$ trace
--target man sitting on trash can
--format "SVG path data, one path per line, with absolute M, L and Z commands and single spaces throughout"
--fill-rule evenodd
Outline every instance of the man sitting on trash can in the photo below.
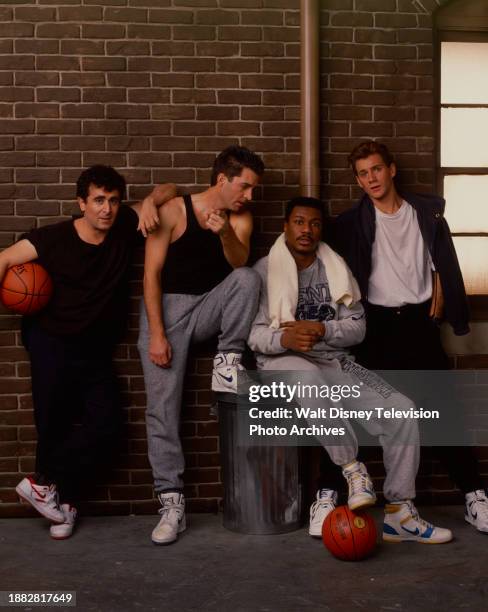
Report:
M 319 199 L 298 196 L 287 203 L 283 233 L 278 237 L 268 256 L 258 261 L 255 268 L 261 277 L 263 285 L 258 313 L 254 321 L 248 343 L 256 354 L 258 370 L 307 371 L 317 375 L 317 381 L 341 380 L 343 384 L 361 386 L 360 399 L 342 398 L 341 405 L 345 410 L 354 407 L 374 409 L 379 406 L 407 411 L 414 408 L 414 404 L 373 373 L 360 366 L 350 358 L 348 347 L 360 343 L 365 334 L 365 318 L 357 283 L 342 258 L 321 240 L 324 212 Z M 382 446 L 386 476 L 383 493 L 386 499 L 383 538 L 388 541 L 405 541 L 405 529 L 411 534 L 410 540 L 431 543 L 445 543 L 453 538 L 450 530 L 434 526 L 420 518 L 412 500 L 415 496 L 415 479 L 419 463 L 419 439 L 417 423 L 414 419 L 386 419 L 373 417 L 361 423 L 369 433 L 379 437 Z M 334 462 L 341 467 L 349 488 L 348 505 L 352 511 L 375 504 L 376 498 L 371 479 L 364 465 L 357 460 L 357 439 L 349 422 L 345 419 L 341 424 L 346 432 L 343 442 L 326 437 L 318 438 Z M 336 498 L 327 500 L 320 490 L 310 512 L 310 536 L 320 536 L 323 522 L 328 513 L 335 506 Z

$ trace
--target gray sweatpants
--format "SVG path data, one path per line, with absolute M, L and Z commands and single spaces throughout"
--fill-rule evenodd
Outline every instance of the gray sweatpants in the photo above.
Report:
M 252 269 L 243 267 L 235 270 L 213 290 L 203 295 L 169 294 L 163 296 L 163 315 L 166 333 L 173 350 L 171 367 L 166 369 L 153 364 L 149 358 L 149 329 L 144 303 L 141 302 L 140 330 L 138 343 L 144 374 L 147 399 L 146 421 L 149 459 L 152 467 L 156 493 L 183 489 L 184 458 L 179 433 L 182 390 L 189 345 L 193 342 L 202 342 L 218 334 L 218 352 L 242 353 L 258 306 L 261 277 Z
M 399 410 L 408 410 L 416 407 L 411 400 L 394 389 L 379 377 L 356 363 L 347 359 L 342 360 L 332 359 L 318 362 L 298 355 L 260 356 L 260 369 L 317 372 L 323 384 L 361 385 L 360 399 L 350 399 L 344 398 L 333 406 L 341 406 L 345 409 L 372 409 L 379 407 L 386 409 L 395 408 Z M 383 449 L 383 458 L 386 475 L 384 486 L 384 496 L 389 501 L 397 501 L 415 498 L 415 479 L 419 464 L 419 435 L 417 423 L 412 419 L 379 419 L 374 416 L 369 420 L 361 420 L 360 423 L 369 434 L 377 436 Z M 322 439 L 318 438 L 331 457 L 332 461 L 338 465 L 344 465 L 355 460 L 358 452 L 357 438 L 348 420 L 336 419 L 331 425 L 345 428 L 344 445 L 331 445 L 327 438 Z M 377 389 L 378 381 L 390 394 L 380 394 Z M 307 406 L 311 403 L 307 399 Z

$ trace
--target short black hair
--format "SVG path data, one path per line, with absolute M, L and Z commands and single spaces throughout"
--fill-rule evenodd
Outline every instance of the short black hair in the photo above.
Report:
M 211 176 L 211 186 L 216 185 L 218 176 L 221 172 L 231 181 L 235 176 L 239 176 L 244 168 L 248 168 L 254 172 L 260 178 L 264 172 L 264 164 L 261 158 L 256 154 L 245 147 L 233 145 L 224 150 L 215 158 Z
M 285 210 L 285 221 L 288 222 L 292 212 L 294 208 L 300 206 L 312 208 L 316 209 L 320 212 L 322 221 L 324 221 L 325 215 L 323 205 L 321 201 L 317 198 L 304 196 L 299 196 L 294 198 L 293 198 L 287 202 Z
M 120 174 L 111 166 L 99 165 L 95 165 L 82 172 L 77 181 L 76 188 L 76 196 L 86 201 L 89 193 L 89 186 L 92 184 L 99 188 L 103 188 L 108 191 L 118 191 L 122 201 L 125 197 L 126 183 L 124 177 Z

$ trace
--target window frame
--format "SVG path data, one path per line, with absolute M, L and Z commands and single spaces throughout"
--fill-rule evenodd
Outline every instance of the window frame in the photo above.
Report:
M 441 42 L 479 42 L 488 43 L 488 3 L 484 0 L 455 0 L 439 8 L 434 17 L 433 31 L 434 53 L 434 102 L 436 110 L 436 119 L 435 132 L 436 136 L 435 159 L 435 183 L 438 194 L 444 195 L 444 177 L 451 175 L 488 175 L 488 167 L 441 167 L 441 112 L 443 108 L 488 108 L 488 104 L 441 104 Z M 488 294 L 468 295 L 472 320 L 486 320 L 488 316 Z M 452 237 L 483 237 L 488 239 L 488 232 L 452 232 Z

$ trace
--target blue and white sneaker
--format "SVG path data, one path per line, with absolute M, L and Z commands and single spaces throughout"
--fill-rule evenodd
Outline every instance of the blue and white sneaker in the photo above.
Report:
M 481 489 L 466 494 L 465 515 L 465 520 L 472 525 L 479 531 L 484 533 L 488 533 L 488 499 L 485 490 Z
M 241 365 L 241 354 L 237 353 L 218 353 L 214 358 L 213 363 L 212 386 L 212 391 L 223 393 L 237 393 L 237 372 L 238 370 L 242 371 L 246 369 Z
M 351 510 L 355 510 L 374 505 L 377 499 L 371 479 L 364 464 L 355 460 L 353 463 L 343 467 L 343 475 L 346 479 L 348 484 L 348 505 Z
M 338 495 L 336 491 L 331 489 L 324 488 L 317 490 L 316 501 L 313 502 L 310 508 L 310 512 L 309 535 L 313 537 L 322 537 L 322 527 L 325 520 L 329 513 L 335 509 L 337 504 Z
M 398 503 L 386 504 L 385 509 L 385 515 L 383 529 L 383 540 L 389 542 L 394 542 L 413 541 L 430 544 L 438 544 L 450 542 L 453 537 L 452 532 L 448 529 L 437 527 L 420 518 L 417 510 L 411 500 L 407 500 Z

